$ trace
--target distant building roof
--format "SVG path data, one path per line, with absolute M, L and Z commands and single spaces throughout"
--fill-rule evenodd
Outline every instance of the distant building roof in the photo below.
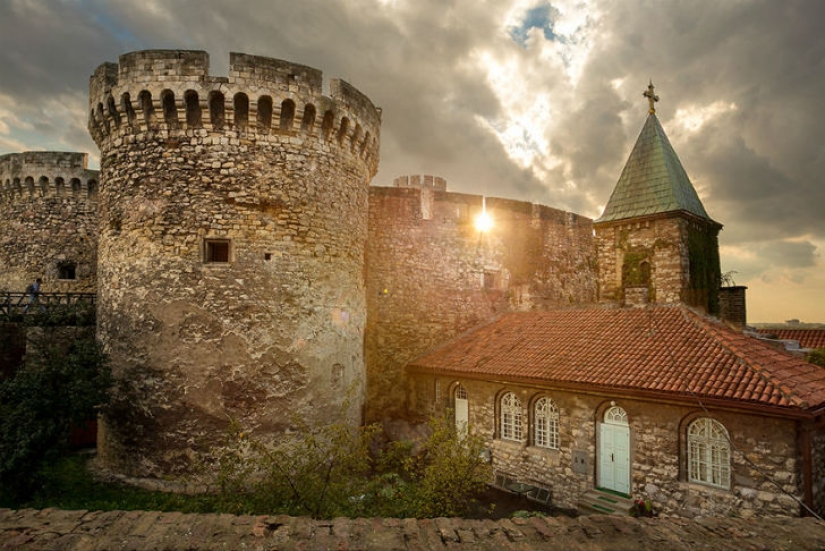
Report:
M 594 222 L 599 223 L 649 215 L 680 211 L 684 211 L 705 219 L 711 220 L 707 213 L 655 114 L 650 113 L 601 217 Z
M 594 308 L 505 314 L 493 322 L 469 333 L 411 363 L 410 370 L 480 378 L 542 383 L 588 390 L 620 390 L 646 393 L 674 399 L 715 399 L 749 406 L 810 410 L 825 405 L 825 370 L 766 343 L 728 328 L 681 305 L 625 309 Z
M 758 333 L 766 337 L 771 336 L 781 340 L 794 340 L 798 341 L 801 347 L 810 349 L 825 348 L 825 329 L 781 329 L 759 328 Z

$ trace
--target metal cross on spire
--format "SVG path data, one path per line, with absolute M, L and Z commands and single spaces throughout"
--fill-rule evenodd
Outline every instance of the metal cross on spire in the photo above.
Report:
M 654 104 L 659 101 L 659 96 L 654 93 L 654 87 L 651 80 L 647 90 L 643 94 L 643 96 L 648 98 L 649 104 L 649 114 L 655 114 L 655 108 Z

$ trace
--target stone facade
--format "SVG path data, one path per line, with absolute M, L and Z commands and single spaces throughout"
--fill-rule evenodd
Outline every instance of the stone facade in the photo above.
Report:
M 365 374 L 363 347 L 366 312 L 363 257 L 367 230 L 368 186 L 377 169 L 380 113 L 365 96 L 340 79 L 329 82 L 330 97 L 323 94 L 321 71 L 279 60 L 232 53 L 228 77 L 209 76 L 206 52 L 148 51 L 121 55 L 119 64 L 102 64 L 91 79 L 89 129 L 101 150 L 98 333 L 124 386 L 116 412 L 104 419 L 100 452 L 105 463 L 127 474 L 160 476 L 189 471 L 223 438 L 230 418 L 266 437 L 288 434 L 300 422 L 315 425 L 339 421 L 361 422 Z
M 629 396 L 599 394 L 555 388 L 466 379 L 461 380 L 426 374 L 415 374 L 410 385 L 412 407 L 421 414 L 441 413 L 454 406 L 454 390 L 459 383 L 466 389 L 469 403 L 469 427 L 484 437 L 491 452 L 493 466 L 497 473 L 550 490 L 555 506 L 576 509 L 580 495 L 598 486 L 598 465 L 599 427 L 608 408 L 615 404 L 626 411 L 630 429 L 630 495 L 637 499 L 650 499 L 659 512 L 689 517 L 704 515 L 752 517 L 774 515 L 800 515 L 800 504 L 781 490 L 803 500 L 802 468 L 797 441 L 804 428 L 799 421 L 751 412 L 726 409 L 709 409 L 709 414 L 725 426 L 732 442 L 730 488 L 719 488 L 687 481 L 686 430 L 691 421 L 708 415 L 694 404 L 639 399 Z M 550 397 L 559 408 L 559 449 L 541 448 L 533 445 L 531 408 L 537 398 Z M 498 402 L 506 391 L 514 392 L 521 401 L 523 412 L 523 439 L 519 442 L 503 440 L 500 434 Z M 821 481 L 825 439 L 821 433 L 816 433 L 813 481 Z M 821 482 L 815 482 L 816 506 L 821 513 L 823 495 Z
M 0 290 L 22 292 L 30 282 L 39 277 L 43 279 L 42 292 L 93 292 L 96 286 L 97 220 L 97 203 L 98 171 L 87 170 L 87 155 L 83 153 L 33 152 L 0 155 Z
M 423 352 L 505 311 L 539 309 L 595 302 L 595 264 L 591 220 L 577 215 L 530 203 L 439 191 L 425 184 L 428 178 L 409 178 L 423 183 L 420 187 L 370 188 L 369 231 L 366 257 L 368 320 L 365 344 L 368 370 L 367 419 L 375 420 L 405 414 L 405 365 Z M 474 220 L 483 208 L 493 220 L 495 229 L 485 234 L 474 227 Z
M 628 306 L 649 303 L 667 304 L 680 302 L 699 307 L 712 314 L 719 313 L 717 293 L 720 277 L 718 246 L 718 233 L 721 227 L 717 223 L 684 213 L 676 213 L 628 219 L 594 224 L 599 268 L 599 300 L 605 302 L 617 302 Z

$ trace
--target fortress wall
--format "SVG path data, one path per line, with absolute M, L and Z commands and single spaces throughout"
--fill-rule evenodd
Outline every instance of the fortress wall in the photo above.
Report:
M 364 291 L 364 250 L 367 233 L 368 184 L 377 169 L 380 113 L 363 94 L 342 82 L 332 82 L 330 98 L 321 94 L 321 71 L 278 60 L 232 53 L 228 78 L 207 75 L 208 58 L 204 52 L 152 51 L 121 55 L 119 66 L 103 65 L 91 79 L 90 130 L 102 151 L 100 206 L 101 216 L 98 329 L 122 386 L 115 408 L 103 422 L 100 455 L 109 467 L 134 476 L 166 476 L 189 472 L 209 460 L 209 450 L 223 441 L 231 418 L 259 437 L 274 440 L 307 426 L 336 422 L 360 423 L 365 383 L 363 345 L 366 310 Z
M 410 186 L 412 178 L 402 179 L 399 187 L 371 187 L 366 281 L 368 314 L 365 351 L 367 362 L 367 420 L 404 416 L 406 382 L 404 365 L 426 351 L 509 309 L 529 310 L 595 302 L 595 253 L 591 220 L 558 210 L 525 202 L 486 197 L 486 209 L 495 221 L 492 231 L 479 233 L 472 221 L 482 211 L 484 199 L 480 196 L 438 191 L 418 177 L 419 187 Z
M 87 155 L 83 153 L 49 152 L 34 151 L 0 155 L 0 289 L 21 293 L 37 276 L 43 278 L 43 292 L 94 292 L 96 285 L 97 195 L 98 171 L 87 170 Z

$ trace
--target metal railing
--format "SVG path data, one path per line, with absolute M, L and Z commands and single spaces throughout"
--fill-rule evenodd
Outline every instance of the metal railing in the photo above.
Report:
M 35 295 L 17 292 L 0 292 L 0 320 L 4 321 L 45 322 L 49 324 L 88 325 L 94 324 L 96 293 L 39 293 Z

